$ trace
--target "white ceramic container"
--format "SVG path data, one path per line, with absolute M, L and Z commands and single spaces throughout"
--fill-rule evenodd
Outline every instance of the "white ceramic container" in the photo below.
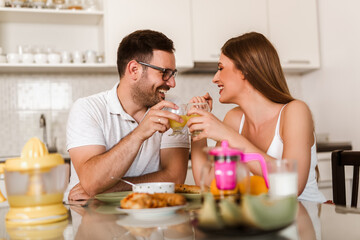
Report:
M 148 182 L 150 183 L 145 183 L 135 184 L 135 186 L 133 186 L 133 192 L 144 193 L 152 193 L 150 194 L 157 193 L 174 193 L 175 191 L 175 184 L 171 182 Z

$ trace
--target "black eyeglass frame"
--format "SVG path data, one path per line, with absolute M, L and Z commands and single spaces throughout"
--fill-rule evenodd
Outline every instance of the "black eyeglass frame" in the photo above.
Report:
M 139 61 L 136 60 L 138 63 L 147 67 L 153 68 L 153 69 L 161 71 L 163 73 L 162 78 L 163 81 L 167 81 L 172 77 L 174 76 L 174 79 L 177 73 L 177 69 L 173 70 L 168 68 L 163 68 L 153 65 Z M 170 72 L 170 74 L 168 78 L 166 80 L 165 77 L 167 74 L 167 72 Z

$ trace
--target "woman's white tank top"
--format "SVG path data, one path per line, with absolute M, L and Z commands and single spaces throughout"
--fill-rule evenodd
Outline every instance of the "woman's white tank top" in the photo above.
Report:
M 300 200 L 312 201 L 317 202 L 325 202 L 326 200 L 323 194 L 319 191 L 316 179 L 316 175 L 315 168 L 317 164 L 316 145 L 316 140 L 314 134 L 314 143 L 311 149 L 311 163 L 307 182 L 305 187 L 302 193 L 298 198 Z M 272 157 L 278 159 L 282 159 L 283 149 L 283 142 L 279 132 L 281 115 L 283 108 L 287 105 L 285 104 L 280 111 L 277 122 L 274 136 L 272 141 L 267 151 L 267 154 Z M 243 114 L 240 125 L 239 129 L 239 133 L 241 134 L 243 127 L 245 119 L 245 115 Z

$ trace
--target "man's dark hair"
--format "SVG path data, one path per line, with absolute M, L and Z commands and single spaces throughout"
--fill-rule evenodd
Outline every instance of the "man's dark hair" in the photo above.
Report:
M 117 55 L 117 65 L 118 71 L 120 78 L 125 74 L 125 70 L 128 63 L 132 60 L 137 60 L 143 62 L 148 62 L 152 59 L 154 50 L 160 50 L 172 53 L 175 51 L 173 41 L 167 37 L 162 33 L 156 31 L 150 30 L 138 30 L 124 37 L 119 45 Z

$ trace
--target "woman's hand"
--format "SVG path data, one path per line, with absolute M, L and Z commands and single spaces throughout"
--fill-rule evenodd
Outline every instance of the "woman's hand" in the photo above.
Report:
M 187 124 L 190 132 L 201 131 L 198 135 L 193 137 L 192 140 L 195 141 L 205 138 L 210 138 L 216 141 L 220 141 L 224 139 L 230 131 L 234 131 L 230 127 L 226 125 L 215 116 L 211 113 L 200 109 L 192 109 L 187 115 L 195 114 L 200 116 L 193 117 L 189 118 Z
M 210 112 L 211 112 L 213 103 L 213 100 L 209 93 L 208 92 L 203 96 L 198 96 L 194 97 L 189 101 L 190 103 L 207 102 L 210 108 Z

